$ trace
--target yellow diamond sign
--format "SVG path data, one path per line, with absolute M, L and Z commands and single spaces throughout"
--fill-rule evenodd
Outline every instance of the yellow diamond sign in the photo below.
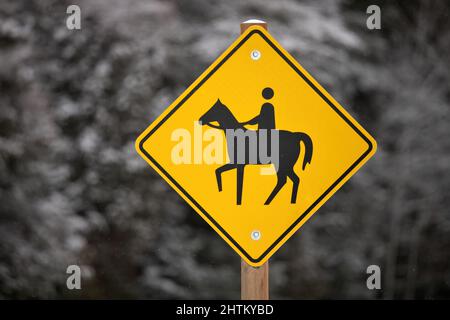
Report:
M 300 65 L 272 37 L 265 29 L 255 26 L 249 28 L 171 105 L 136 140 L 136 150 L 247 263 L 253 266 L 260 266 L 334 194 L 376 151 L 376 142 Z

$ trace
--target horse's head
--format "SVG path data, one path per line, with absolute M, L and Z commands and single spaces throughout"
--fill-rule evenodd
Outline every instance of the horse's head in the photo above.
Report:
M 221 103 L 219 99 L 218 99 L 212 107 L 204 114 L 200 117 L 199 121 L 204 125 L 213 122 L 219 122 L 220 124 L 220 120 L 223 120 L 223 111 L 225 106 Z

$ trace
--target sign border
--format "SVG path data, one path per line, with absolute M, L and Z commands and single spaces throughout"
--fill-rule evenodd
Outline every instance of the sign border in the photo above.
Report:
M 344 181 L 357 166 L 363 164 L 362 162 L 371 152 L 375 153 L 376 149 L 376 143 L 374 139 L 368 135 L 373 141 L 366 136 L 322 91 L 293 63 L 289 57 L 278 48 L 263 32 L 260 27 L 251 27 L 248 32 L 232 49 L 228 49 L 225 56 L 210 70 L 202 74 L 194 84 L 192 89 L 188 88 L 189 92 L 183 96 L 181 100 L 165 114 L 161 114 L 162 119 L 155 125 L 151 124 L 138 138 L 136 142 L 136 149 L 146 156 L 149 161 L 187 198 L 239 251 L 254 265 L 262 265 L 261 261 L 266 258 L 273 249 L 282 244 L 283 239 L 304 220 L 306 221 L 305 217 L 340 183 Z M 253 258 L 241 247 L 237 241 L 233 239 L 223 227 L 218 224 L 210 214 L 179 184 L 149 153 L 144 148 L 145 141 L 191 97 L 226 61 L 254 34 L 260 35 L 307 84 L 355 131 L 368 145 L 367 150 L 320 196 L 285 230 L 258 258 Z M 151 130 L 145 134 L 145 132 L 152 126 Z

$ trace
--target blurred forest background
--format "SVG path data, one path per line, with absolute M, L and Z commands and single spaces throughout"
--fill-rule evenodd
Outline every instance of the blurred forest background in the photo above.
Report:
M 371 1 L 345 0 L 302 1 L 214 0 L 76 0 L 2 0 L 0 4 L 0 298 L 240 298 L 240 258 L 210 228 L 135 152 L 134 142 L 139 133 L 191 83 L 239 35 L 239 23 L 249 18 L 265 19 L 273 36 L 375 136 L 379 146 L 378 152 L 271 260 L 271 297 L 281 299 L 330 299 L 450 298 L 450 40 L 450 2 L 446 0 Z M 82 290 L 69 291 L 66 287 L 66 267 L 71 264 L 82 265 Z M 367 290 L 365 269 L 372 264 L 380 265 L 382 273 L 382 290 Z M 66 29 L 66 9 L 71 3 L 81 6 L 82 30 Z M 368 30 L 366 9 L 371 3 L 381 6 L 382 30 Z

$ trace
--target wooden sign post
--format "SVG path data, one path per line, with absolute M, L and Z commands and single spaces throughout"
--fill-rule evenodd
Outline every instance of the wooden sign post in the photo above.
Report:
M 256 268 L 249 265 L 243 260 L 241 260 L 241 300 L 269 300 L 269 263 L 268 261 L 261 266 Z M 254 25 L 258 25 L 262 27 L 267 30 L 267 23 L 260 20 L 256 20 L 252 19 L 241 23 L 240 28 L 241 34 L 245 32 L 247 28 Z
M 254 19 L 251 19 L 241 23 L 240 26 L 241 34 L 245 32 L 249 27 L 254 26 L 260 26 L 265 29 L 268 30 L 267 23 L 263 21 Z
M 253 267 L 249 265 L 243 260 L 241 262 L 241 300 L 269 300 L 269 262 L 264 263 L 261 267 Z

